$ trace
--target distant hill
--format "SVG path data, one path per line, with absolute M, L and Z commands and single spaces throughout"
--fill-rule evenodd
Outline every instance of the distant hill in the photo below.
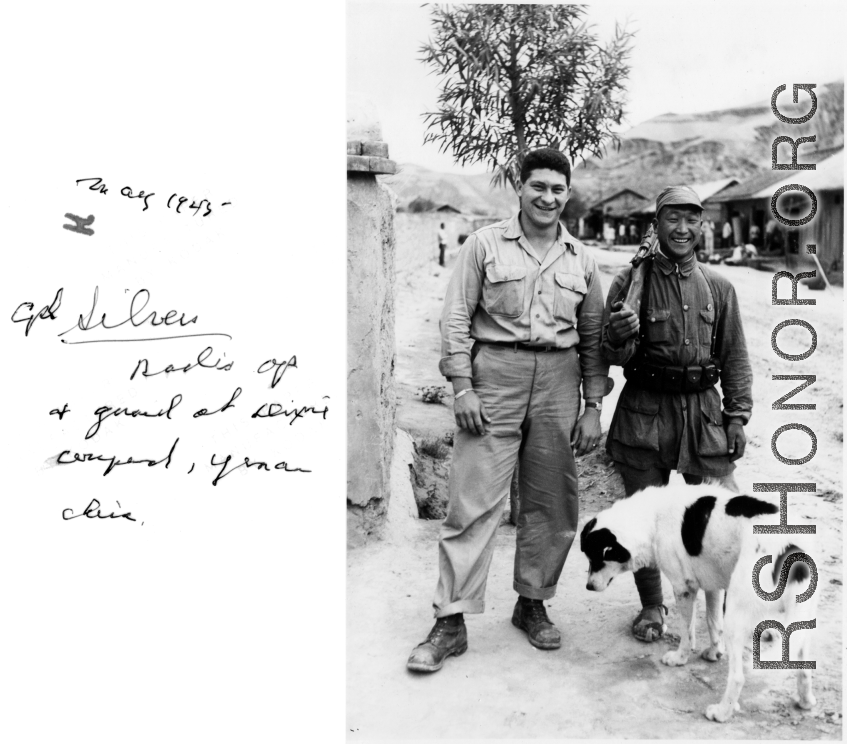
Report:
M 484 215 L 508 217 L 517 210 L 517 198 L 512 188 L 490 189 L 491 176 L 487 174 L 474 175 L 470 176 L 435 172 L 413 164 L 404 163 L 398 165 L 398 174 L 379 179 L 395 193 L 400 207 L 406 210 L 415 199 L 425 199 L 434 203 L 437 207 L 447 204 L 463 212 Z
M 592 158 L 576 166 L 573 177 L 573 204 L 590 205 L 627 187 L 651 199 L 667 185 L 706 182 L 732 177 L 741 180 L 770 169 L 771 143 L 776 136 L 787 135 L 795 138 L 816 134 L 817 142 L 800 145 L 800 154 L 816 149 L 826 150 L 843 145 L 843 80 L 816 87 L 818 108 L 814 118 L 804 125 L 782 124 L 772 113 L 769 100 L 745 107 L 691 114 L 664 114 L 637 125 L 621 136 L 621 146 L 618 151 L 610 150 L 603 159 Z M 439 173 L 411 164 L 401 164 L 398 174 L 380 179 L 396 193 L 399 205 L 404 209 L 417 198 L 428 199 L 438 206 L 448 204 L 464 212 L 507 217 L 515 211 L 518 201 L 511 189 L 489 189 L 490 175 L 465 176 Z M 808 96 L 802 91 L 799 104 L 791 104 L 791 85 L 781 96 L 780 110 L 787 116 L 801 116 L 808 111 Z M 784 163 L 788 146 L 782 145 L 780 157 Z
M 575 169 L 574 182 L 582 197 L 589 205 L 624 188 L 630 188 L 651 198 L 666 186 L 684 183 L 700 183 L 731 177 L 741 180 L 771 168 L 771 144 L 776 136 L 787 135 L 796 138 L 816 134 L 817 142 L 800 145 L 800 155 L 816 150 L 828 150 L 843 145 L 843 80 L 817 87 L 818 109 L 812 121 L 801 125 L 786 124 L 778 121 L 771 110 L 769 101 L 747 107 L 682 115 L 670 113 L 661 115 L 635 126 L 622 137 L 620 150 L 609 152 L 603 159 L 590 159 Z M 808 112 L 808 96 L 802 92 L 798 105 L 790 104 L 790 88 L 783 95 L 789 103 L 780 103 L 780 110 L 787 116 L 800 116 Z M 780 160 L 785 163 L 788 145 L 781 145 Z

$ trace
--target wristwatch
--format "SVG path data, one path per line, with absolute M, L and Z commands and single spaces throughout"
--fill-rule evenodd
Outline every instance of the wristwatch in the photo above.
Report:
M 599 414 L 602 410 L 602 402 L 591 402 L 585 401 L 585 408 L 595 408 Z

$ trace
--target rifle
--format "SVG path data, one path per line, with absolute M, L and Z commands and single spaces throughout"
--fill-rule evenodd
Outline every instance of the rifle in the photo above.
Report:
M 620 310 L 623 304 L 629 306 L 640 318 L 640 308 L 642 300 L 646 273 L 651 267 L 651 262 L 643 265 L 646 258 L 653 256 L 658 250 L 658 239 L 651 224 L 648 228 L 635 255 L 631 261 L 632 268 L 630 285 L 623 303 L 618 302 L 613 309 Z

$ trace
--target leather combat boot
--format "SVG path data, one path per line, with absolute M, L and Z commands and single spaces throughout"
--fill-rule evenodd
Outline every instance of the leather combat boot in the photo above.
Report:
M 434 672 L 441 668 L 445 659 L 451 655 L 459 656 L 468 649 L 467 631 L 463 618 L 458 623 L 450 621 L 446 618 L 438 618 L 425 641 L 415 647 L 407 662 L 407 669 L 418 672 Z
M 561 645 L 561 636 L 559 631 L 548 617 L 542 600 L 536 600 L 519 597 L 512 616 L 512 625 L 526 632 L 530 643 L 537 648 L 547 650 L 558 649 Z

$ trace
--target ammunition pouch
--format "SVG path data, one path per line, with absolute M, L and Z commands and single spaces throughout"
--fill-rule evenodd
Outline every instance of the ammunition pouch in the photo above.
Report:
M 712 359 L 707 365 L 679 366 L 664 366 L 651 364 L 640 360 L 634 359 L 624 367 L 624 375 L 627 380 L 639 388 L 656 392 L 667 393 L 695 393 L 710 389 L 719 381 L 720 369 L 716 361 Z

